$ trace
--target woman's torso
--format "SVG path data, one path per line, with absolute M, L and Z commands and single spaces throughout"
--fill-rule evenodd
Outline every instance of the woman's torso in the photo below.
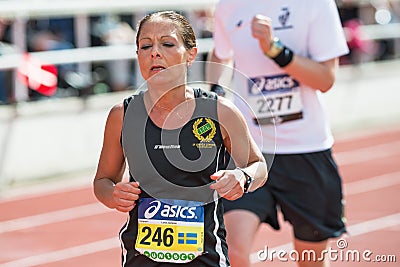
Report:
M 219 169 L 225 168 L 224 155 L 225 149 L 218 121 L 216 96 L 195 88 L 196 107 L 190 121 L 180 128 L 171 130 L 164 130 L 155 125 L 148 116 L 143 100 L 143 94 L 136 95 L 129 98 L 124 102 L 125 114 L 122 135 L 122 143 L 129 167 L 131 179 L 139 182 L 142 192 L 137 205 L 130 213 L 128 222 L 121 230 L 120 234 L 123 248 L 123 266 L 169 266 L 179 262 L 179 266 L 191 265 L 202 266 L 228 266 L 226 241 L 222 215 L 223 207 L 215 192 L 209 189 L 210 175 Z M 193 261 L 189 260 L 194 257 Z

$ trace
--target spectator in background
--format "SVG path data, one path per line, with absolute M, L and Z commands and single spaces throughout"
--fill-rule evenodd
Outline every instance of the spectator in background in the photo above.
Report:
M 28 45 L 29 51 L 33 52 L 50 51 L 57 50 L 72 49 L 75 47 L 73 42 L 74 40 L 73 23 L 73 19 L 43 19 L 39 20 L 33 20 L 28 23 L 28 39 L 29 41 Z M 65 80 L 68 74 L 76 71 L 76 64 L 67 63 L 63 64 L 57 65 L 58 77 L 58 88 L 62 88 L 65 89 L 69 87 Z M 39 99 L 43 97 L 42 95 L 31 89 L 30 94 L 32 100 Z M 66 92 L 57 92 L 58 95 L 62 95 Z
M 95 22 L 93 28 L 94 34 L 98 37 L 101 44 L 112 46 L 125 45 L 134 44 L 136 33 L 129 24 L 121 20 L 118 16 L 110 15 L 105 15 Z M 106 66 L 108 70 L 108 81 L 112 91 L 119 91 L 126 90 L 131 84 L 131 60 L 127 59 L 119 59 L 121 60 L 109 61 L 106 62 Z
M 10 76 L 10 71 L 0 70 L 0 104 L 5 104 L 10 102 L 11 95 L 10 94 L 10 84 L 9 80 Z M 10 41 L 8 32 L 9 32 L 9 22 L 3 19 L 0 19 L 0 56 L 7 53 L 12 50 L 11 45 L 9 45 Z
M 346 39 L 350 52 L 347 56 L 351 64 L 358 64 L 374 60 L 377 52 L 377 45 L 373 41 L 369 40 L 364 37 L 361 29 L 362 23 L 360 19 L 351 19 L 344 22 L 343 26 Z
M 75 47 L 75 40 L 74 23 L 74 19 L 72 18 L 53 18 L 48 20 L 48 29 L 56 35 L 57 35 L 59 39 L 71 44 L 71 45 Z
M 51 31 L 43 30 L 44 31 L 39 31 L 33 34 L 30 41 L 30 50 L 33 52 L 47 51 L 68 49 L 72 49 L 73 45 L 52 32 Z M 68 86 L 65 82 L 66 77 L 70 72 L 74 72 L 76 68 L 74 64 L 66 63 L 68 64 L 63 64 L 57 65 L 58 77 L 58 88 L 65 88 Z M 30 93 L 31 99 L 33 100 L 42 98 L 43 96 L 35 91 L 36 90 L 31 90 Z
M 5 72 L 0 70 L 0 104 L 4 104 L 8 102 L 8 95 L 6 89 L 6 77 Z M 1 56 L 1 51 L 0 54 Z M 1 46 L 0 48 L 1 50 Z

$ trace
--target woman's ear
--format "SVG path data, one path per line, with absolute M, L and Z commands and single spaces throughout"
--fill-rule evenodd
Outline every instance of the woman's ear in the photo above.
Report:
M 189 53 L 187 61 L 187 66 L 189 66 L 193 63 L 196 58 L 198 50 L 197 51 L 197 47 L 195 47 L 188 51 L 188 53 Z

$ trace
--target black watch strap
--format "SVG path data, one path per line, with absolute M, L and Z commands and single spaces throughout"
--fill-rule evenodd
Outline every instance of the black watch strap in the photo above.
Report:
M 240 170 L 245 176 L 246 180 L 244 186 L 244 193 L 248 193 L 251 183 L 254 181 L 254 178 L 251 176 L 245 171 L 241 168 L 237 167 L 236 169 Z

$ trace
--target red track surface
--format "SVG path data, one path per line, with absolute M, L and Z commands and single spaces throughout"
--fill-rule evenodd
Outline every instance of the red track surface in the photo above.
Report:
M 118 231 L 126 219 L 126 215 L 106 208 L 97 202 L 89 185 L 91 177 L 83 177 L 88 180 L 87 185 L 63 190 L 61 184 L 59 189 L 38 193 L 27 193 L 23 195 L 0 199 L 0 266 L 44 266 L 49 267 L 92 266 L 101 267 L 120 266 L 120 251 L 118 237 Z M 353 133 L 337 137 L 334 153 L 344 180 L 347 223 L 350 237 L 346 237 L 347 247 L 343 249 L 338 248 L 336 240 L 332 241 L 331 248 L 337 251 L 333 256 L 348 255 L 350 250 L 360 254 L 360 261 L 356 262 L 354 257 L 332 261 L 331 266 L 335 267 L 350 266 L 399 266 L 400 258 L 400 176 L 400 128 L 392 128 L 381 132 L 371 131 Z M 265 225 L 261 227 L 253 246 L 252 260 L 255 266 L 296 266 L 290 246 L 292 236 L 290 226 L 282 221 L 282 230 L 277 232 Z M 266 247 L 271 251 L 283 250 L 288 254 L 261 262 L 257 258 L 257 252 Z M 395 256 L 397 262 L 376 262 L 376 256 L 391 256 Z M 362 253 L 369 249 L 371 262 L 366 262 L 362 257 Z

